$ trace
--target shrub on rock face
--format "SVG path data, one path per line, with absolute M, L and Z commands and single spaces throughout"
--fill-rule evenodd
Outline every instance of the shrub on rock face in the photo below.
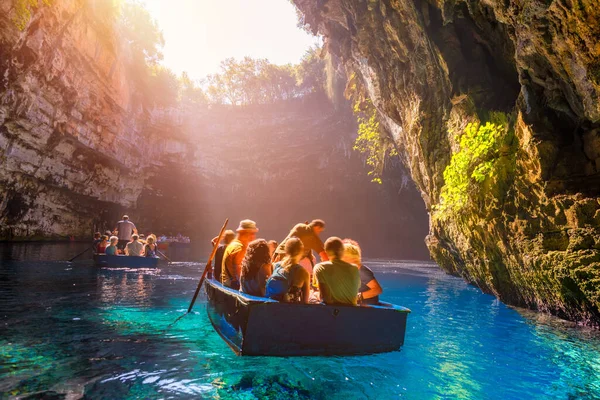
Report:
M 16 0 L 14 4 L 14 14 L 12 19 L 14 24 L 19 30 L 23 31 L 26 27 L 30 20 L 32 16 L 32 11 L 40 6 L 40 2 L 37 0 Z M 42 6 L 48 6 L 51 4 L 51 0 L 42 0 Z
M 435 215 L 444 218 L 448 213 L 460 211 L 468 202 L 470 192 L 489 177 L 493 176 L 503 135 L 507 127 L 507 123 L 492 123 L 488 122 L 484 124 L 474 123 L 468 124 L 460 138 L 460 149 L 452 156 L 450 164 L 446 168 L 443 174 L 444 178 L 444 185 L 441 190 L 440 203 L 435 208 Z

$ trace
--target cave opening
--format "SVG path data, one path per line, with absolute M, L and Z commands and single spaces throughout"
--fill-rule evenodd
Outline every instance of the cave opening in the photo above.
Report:
M 506 28 L 498 22 L 488 19 L 490 11 L 482 4 L 478 10 L 476 23 L 465 3 L 454 6 L 450 20 L 445 21 L 441 10 L 430 4 L 423 4 L 426 8 L 425 17 L 426 31 L 442 56 L 447 66 L 454 96 L 466 94 L 472 98 L 478 110 L 497 110 L 507 112 L 513 110 L 520 91 L 518 76 L 514 63 L 514 50 Z

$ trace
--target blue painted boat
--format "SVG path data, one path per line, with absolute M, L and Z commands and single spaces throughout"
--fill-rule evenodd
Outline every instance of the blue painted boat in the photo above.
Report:
M 281 303 L 270 299 L 246 295 L 226 287 L 213 279 L 206 279 L 205 288 L 208 298 L 208 315 L 214 328 L 237 355 L 264 356 L 306 356 L 371 354 L 398 350 L 404 344 L 407 317 L 411 310 L 384 302 L 374 306 L 331 306 L 320 304 L 299 304 Z
M 167 263 L 165 261 L 157 258 L 147 257 L 136 257 L 132 256 L 116 255 L 94 254 L 94 262 L 96 266 L 103 267 L 114 267 L 137 268 L 156 268 Z

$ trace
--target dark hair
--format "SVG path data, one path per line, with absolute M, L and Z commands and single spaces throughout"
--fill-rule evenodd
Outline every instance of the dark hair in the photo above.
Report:
M 316 227 L 325 228 L 325 223 L 323 220 L 319 219 L 314 219 L 316 220 L 311 221 L 309 225 L 312 228 Z
M 107 240 L 110 238 L 108 236 L 104 235 L 102 235 L 101 238 L 101 240 Z
M 328 255 L 331 254 L 329 253 L 334 254 L 337 258 L 341 258 L 343 256 L 344 250 L 344 245 L 342 241 L 339 237 L 331 237 L 326 240 L 326 241 L 324 245 L 325 250 Z
M 260 268 L 264 265 L 270 263 L 271 258 L 268 246 L 267 241 L 263 239 L 258 239 L 249 243 L 245 256 L 242 262 L 242 268 L 241 275 L 248 279 L 253 279 L 257 274 Z
M 102 236 L 100 232 L 97 232 L 94 234 L 94 238 L 97 239 L 97 238 L 101 238 L 101 236 Z
M 225 244 L 229 244 L 235 237 L 235 232 L 231 230 L 226 230 L 224 233 L 223 238 L 223 242 L 224 240 Z

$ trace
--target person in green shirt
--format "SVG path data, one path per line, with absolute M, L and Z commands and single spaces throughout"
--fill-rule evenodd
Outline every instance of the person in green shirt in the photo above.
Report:
M 323 262 L 314 267 L 314 274 L 320 293 L 320 297 L 323 302 L 328 305 L 357 305 L 357 301 L 358 291 L 361 283 L 358 268 L 354 265 L 341 260 L 344 254 L 344 245 L 341 239 L 337 237 L 330 237 L 325 243 L 324 248 L 330 261 Z

